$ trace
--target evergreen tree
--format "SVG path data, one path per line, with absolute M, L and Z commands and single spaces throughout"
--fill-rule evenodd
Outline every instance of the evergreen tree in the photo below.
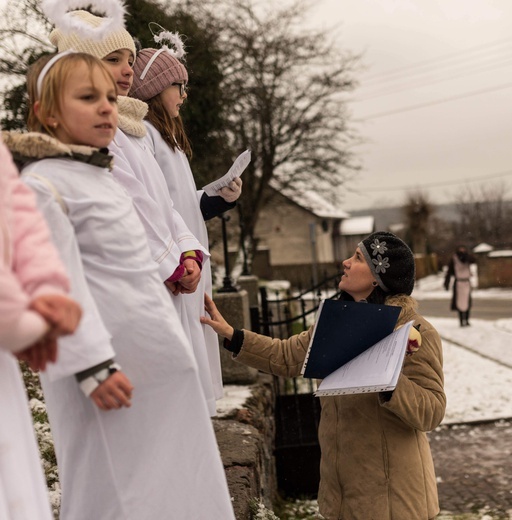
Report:
M 219 65 L 220 53 L 218 42 L 219 31 L 211 17 L 202 16 L 198 10 L 192 14 L 180 5 L 172 13 L 153 2 L 145 0 L 127 0 L 127 7 L 131 15 L 127 20 L 127 30 L 138 38 L 143 47 L 159 47 L 154 41 L 149 22 L 155 22 L 170 32 L 178 32 L 184 39 L 186 52 L 185 63 L 189 76 L 189 96 L 183 108 L 182 115 L 188 136 L 192 144 L 193 154 L 191 165 L 198 188 L 224 174 L 230 163 L 231 157 L 225 135 L 225 123 L 222 116 L 223 99 L 221 85 L 223 78 Z

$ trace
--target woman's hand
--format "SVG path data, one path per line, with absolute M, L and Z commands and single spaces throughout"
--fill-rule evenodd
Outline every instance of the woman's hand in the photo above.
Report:
M 230 340 L 233 338 L 234 328 L 226 322 L 226 321 L 220 313 L 212 299 L 205 293 L 204 297 L 205 303 L 205 308 L 206 312 L 210 315 L 210 318 L 204 316 L 200 318 L 201 323 L 206 324 L 210 326 L 214 329 L 217 334 Z

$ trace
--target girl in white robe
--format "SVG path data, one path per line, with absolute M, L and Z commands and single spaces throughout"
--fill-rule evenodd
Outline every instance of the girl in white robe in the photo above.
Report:
M 56 348 L 56 336 L 65 332 L 74 332 L 80 316 L 80 307 L 65 295 L 69 290 L 69 282 L 63 266 L 51 241 L 48 229 L 36 206 L 34 194 L 18 179 L 18 173 L 4 144 L 0 141 L 0 386 L 0 519 L 5 520 L 51 520 L 52 516 L 25 390 L 16 357 L 25 359 L 36 370 L 44 370 L 48 361 L 55 361 Z M 41 309 L 47 308 L 49 304 L 61 317 L 57 323 Z
M 159 50 L 150 48 L 139 51 L 133 67 L 134 77 L 130 96 L 148 103 L 149 110 L 145 122 L 147 130 L 145 141 L 158 163 L 163 173 L 170 197 L 175 201 L 175 206 L 189 228 L 205 248 L 208 248 L 208 236 L 205 220 L 233 208 L 241 192 L 242 181 L 238 178 L 228 187 L 222 189 L 217 197 L 209 197 L 201 190 L 197 190 L 187 156 L 191 154 L 191 148 L 185 133 L 180 115 L 180 110 L 187 97 L 188 72 L 178 58 L 182 56 L 165 47 Z M 222 381 L 219 354 L 218 338 L 214 331 L 200 323 L 200 317 L 204 315 L 204 294 L 212 295 L 212 278 L 210 265 L 208 260 L 203 267 L 201 280 L 198 289 L 195 293 L 183 296 L 182 300 L 186 314 L 193 318 L 188 320 L 190 334 L 196 344 L 208 354 L 214 396 L 218 398 L 222 396 Z M 183 48 L 177 35 L 172 35 L 177 48 Z
M 158 263 L 161 280 L 167 284 L 173 295 L 172 299 L 187 337 L 192 345 L 199 369 L 199 373 L 210 415 L 216 415 L 215 401 L 223 396 L 219 348 L 217 338 L 198 321 L 204 313 L 202 303 L 203 294 L 211 284 L 211 278 L 206 230 L 194 225 L 194 221 L 189 218 L 188 202 L 190 198 L 190 185 L 184 186 L 184 191 L 170 194 L 165 176 L 153 153 L 151 142 L 145 139 L 147 131 L 143 121 L 148 109 L 147 104 L 139 100 L 127 97 L 133 81 L 133 66 L 135 59 L 135 45 L 129 33 L 123 29 L 112 31 L 99 41 L 85 38 L 75 32 L 69 33 L 56 27 L 50 35 L 50 40 L 61 51 L 72 49 L 91 54 L 103 60 L 110 68 L 118 86 L 119 128 L 109 149 L 115 159 L 112 174 L 131 196 L 146 232 L 153 258 Z M 74 11 L 69 15 L 78 21 L 91 27 L 98 27 L 105 19 L 83 11 Z M 198 289 L 203 263 L 208 263 L 205 270 L 206 278 Z M 198 205 L 194 188 L 193 212 Z M 205 334 L 209 335 L 209 342 L 205 342 Z M 194 292 L 194 299 L 188 296 Z
M 37 192 L 39 205 L 50 225 L 55 242 L 72 278 L 73 293 L 83 306 L 84 317 L 77 333 L 61 343 L 62 357 L 43 379 L 43 387 L 54 438 L 62 490 L 61 520 L 135 520 L 159 518 L 209 518 L 221 520 L 234 518 L 225 476 L 198 376 L 197 364 L 171 301 L 158 273 L 158 265 L 152 261 L 145 231 L 130 198 L 108 169 L 111 159 L 103 150 L 114 136 L 117 117 L 116 87 L 109 72 L 100 61 L 89 55 L 72 53 L 60 57 L 43 75 L 46 57 L 34 64 L 28 80 L 30 100 L 35 100 L 29 129 L 39 131 L 11 138 L 11 149 L 17 159 L 26 161 L 22 176 Z M 63 94 L 44 107 L 53 92 Z M 37 92 L 37 80 L 40 76 L 41 93 Z M 103 395 L 95 399 L 94 394 L 103 389 Z M 112 381 L 116 388 L 106 391 Z M 126 380 L 115 380 L 121 373 Z

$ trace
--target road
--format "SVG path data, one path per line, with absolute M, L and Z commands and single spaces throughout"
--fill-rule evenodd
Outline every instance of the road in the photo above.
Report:
M 478 298 L 473 301 L 470 317 L 488 320 L 493 320 L 505 318 L 512 318 L 512 300 L 496 299 L 484 299 Z M 450 300 L 444 299 L 440 300 L 430 299 L 423 299 L 418 302 L 420 314 L 424 316 L 441 317 L 451 317 L 458 318 L 457 312 L 450 310 Z

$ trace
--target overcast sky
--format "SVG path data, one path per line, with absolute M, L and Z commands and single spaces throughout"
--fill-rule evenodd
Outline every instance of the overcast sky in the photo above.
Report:
M 363 61 L 367 69 L 358 75 L 360 86 L 351 96 L 350 109 L 360 132 L 368 142 L 357 149 L 365 169 L 350 186 L 359 193 L 346 195 L 344 209 L 351 210 L 402 204 L 407 188 L 422 188 L 427 191 L 432 202 L 451 202 L 455 192 L 463 187 L 465 179 L 493 183 L 506 181 L 510 187 L 508 198 L 512 198 L 512 0 L 320 0 L 312 12 L 314 26 L 327 27 L 337 23 L 341 46 L 357 53 L 364 53 Z
M 467 180 L 478 186 L 485 179 L 490 183 L 505 182 L 509 185 L 508 198 L 512 198 L 512 0 L 317 0 L 313 5 L 310 23 L 321 28 L 337 27 L 341 47 L 363 54 L 362 60 L 366 70 L 358 73 L 360 85 L 350 97 L 349 107 L 360 134 L 367 142 L 355 150 L 362 159 L 363 170 L 349 186 L 354 192 L 345 194 L 344 210 L 351 210 L 402 204 L 407 190 L 421 188 L 428 193 L 432 202 L 451 202 L 456 191 L 462 189 Z

